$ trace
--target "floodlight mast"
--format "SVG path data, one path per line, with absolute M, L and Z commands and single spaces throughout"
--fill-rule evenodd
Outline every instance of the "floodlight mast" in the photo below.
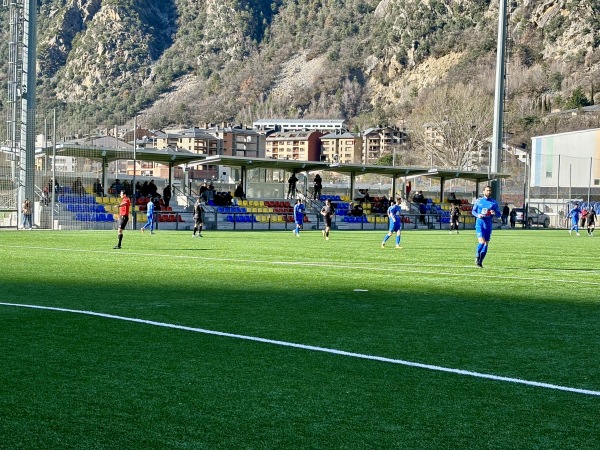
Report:
M 490 169 L 490 175 L 493 176 L 501 171 L 501 165 L 503 142 L 503 124 L 504 102 L 505 86 L 506 68 L 505 64 L 507 24 L 506 16 L 507 8 L 507 0 L 499 0 L 499 12 L 496 73 L 494 112 L 493 134 L 491 148 L 489 165 Z M 501 199 L 501 185 L 497 177 L 495 180 L 491 182 L 494 197 L 499 203 Z
M 35 217 L 33 213 L 34 197 L 35 140 L 36 96 L 36 61 L 37 53 L 36 49 L 37 33 L 37 0 L 21 0 L 23 4 L 23 67 L 21 95 L 21 138 L 18 201 L 20 207 L 25 198 L 29 198 L 32 206 L 32 217 Z

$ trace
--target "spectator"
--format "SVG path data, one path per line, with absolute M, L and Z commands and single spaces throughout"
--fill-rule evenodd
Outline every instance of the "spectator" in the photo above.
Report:
M 103 187 L 101 182 L 99 178 L 97 178 L 93 185 L 93 191 L 95 195 L 99 197 L 103 197 L 105 196 Z
M 122 185 L 119 179 L 115 179 L 115 181 L 111 186 L 109 189 L 109 193 L 110 193 L 115 196 L 115 198 L 119 196 L 122 189 Z
M 84 187 L 82 183 L 81 177 L 77 177 L 72 183 L 72 190 L 73 194 L 80 195 L 84 195 L 85 191 Z
M 42 202 L 44 206 L 48 206 L 50 201 L 49 193 L 48 188 L 49 187 L 45 186 L 42 191 Z
M 22 221 L 23 229 L 32 229 L 32 206 L 30 201 L 27 197 L 23 202 L 22 209 Z
M 144 182 L 141 187 L 140 192 L 141 190 L 141 197 L 148 197 L 149 195 L 149 186 L 147 181 L 144 181 Z
M 510 220 L 510 226 L 513 230 L 515 227 L 516 223 L 516 219 L 517 213 L 514 207 L 510 212 L 509 218 Z
M 507 225 L 508 217 L 510 213 L 510 208 L 509 210 L 508 204 L 505 203 L 503 208 L 501 217 L 502 225 Z
M 54 191 L 57 195 L 59 193 L 59 189 L 60 187 L 58 183 L 59 182 L 53 183 L 53 178 L 50 178 L 48 184 L 48 189 L 49 193 Z
M 136 197 L 137 198 L 141 198 L 142 196 L 142 186 L 140 182 L 141 181 L 137 181 L 135 185 Z
M 236 188 L 234 192 L 234 197 L 236 197 L 240 199 L 245 200 L 246 198 L 245 192 L 244 192 L 242 184 L 240 182 Z
M 321 175 L 317 174 L 314 179 L 313 190 L 313 199 L 317 200 L 320 198 L 322 190 L 322 180 Z
M 122 189 L 124 190 L 127 196 L 131 198 L 132 196 L 133 190 L 131 184 L 128 180 L 125 180 L 123 183 Z
M 426 203 L 426 200 L 421 190 L 418 190 L 413 196 L 413 202 L 420 204 L 422 203 Z
M 370 203 L 372 199 L 372 198 L 369 194 L 369 190 L 367 189 L 365 189 L 364 194 L 364 202 Z
M 406 184 L 406 199 L 408 199 L 412 188 L 412 185 L 410 179 Z
M 153 180 L 152 179 L 148 185 L 148 194 L 154 198 L 157 194 L 158 193 L 158 189 Z
M 163 200 L 165 207 L 169 207 L 171 196 L 172 198 L 172 192 L 171 185 L 169 184 L 167 184 L 163 190 Z
M 295 174 L 296 173 L 292 173 L 291 177 L 288 180 L 288 193 L 287 197 L 290 198 L 294 198 L 296 195 L 296 187 L 298 179 Z

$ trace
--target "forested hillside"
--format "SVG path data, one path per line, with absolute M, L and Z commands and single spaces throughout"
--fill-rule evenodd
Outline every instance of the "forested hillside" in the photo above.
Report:
M 490 133 L 498 17 L 498 1 L 483 0 L 40 0 L 38 58 L 39 108 L 56 108 L 100 126 L 140 112 L 149 127 L 185 126 L 224 121 L 248 123 L 257 118 L 274 117 L 346 118 L 353 129 L 382 124 L 399 124 L 416 131 L 426 121 L 458 122 L 457 111 L 476 111 L 478 122 L 473 114 L 460 122 L 482 136 Z M 509 44 L 507 129 L 526 141 L 529 135 L 600 125 L 597 118 L 550 115 L 552 111 L 600 103 L 598 92 L 600 69 L 600 0 L 525 0 L 509 3 Z M 0 52 L 3 64 L 0 76 L 5 85 L 7 51 L 4 44 Z M 7 34 L 7 15 L 3 7 L 1 34 Z

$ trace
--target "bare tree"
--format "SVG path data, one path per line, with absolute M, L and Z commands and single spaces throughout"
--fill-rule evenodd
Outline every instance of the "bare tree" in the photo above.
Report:
M 493 118 L 493 98 L 477 86 L 465 85 L 460 83 L 453 86 L 441 86 L 419 97 L 410 120 L 413 144 L 417 152 L 421 153 L 423 157 L 427 157 L 427 165 L 449 168 L 466 169 L 472 166 L 487 145 L 486 139 L 491 135 Z

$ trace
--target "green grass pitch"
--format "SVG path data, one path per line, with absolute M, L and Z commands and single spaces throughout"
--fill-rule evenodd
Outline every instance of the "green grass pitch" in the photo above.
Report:
M 483 270 L 474 266 L 476 240 L 473 230 L 450 236 L 447 231 L 405 231 L 398 251 L 392 236 L 384 250 L 379 246 L 385 232 L 333 231 L 328 242 L 316 231 L 304 231 L 298 239 L 289 232 L 204 232 L 205 238 L 192 239 L 190 232 L 159 231 L 154 235 L 127 230 L 120 250 L 113 250 L 117 232 L 1 231 L 0 237 L 0 449 L 126 448 L 237 449 L 592 449 L 600 448 L 600 237 L 570 236 L 564 230 L 495 230 Z M 31 305 L 58 309 L 36 309 L 17 305 Z

